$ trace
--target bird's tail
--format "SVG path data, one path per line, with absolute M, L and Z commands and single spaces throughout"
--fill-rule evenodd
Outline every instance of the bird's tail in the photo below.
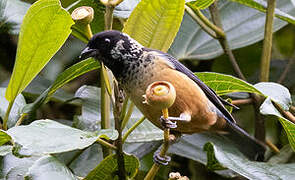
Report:
M 242 129 L 236 124 L 232 122 L 228 122 L 227 124 L 226 131 L 230 133 L 228 133 L 223 136 L 225 136 L 231 140 L 237 147 L 241 152 L 251 160 L 258 161 L 263 161 L 264 159 L 264 154 L 266 150 L 266 148 L 264 144 L 253 137 L 251 136 L 246 132 Z

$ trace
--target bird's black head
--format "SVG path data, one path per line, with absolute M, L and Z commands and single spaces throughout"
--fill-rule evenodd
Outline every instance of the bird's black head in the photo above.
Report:
M 128 35 L 121 32 L 112 30 L 113 31 L 104 31 L 94 35 L 90 40 L 85 48 L 82 52 L 80 56 L 81 60 L 86 58 L 93 57 L 103 62 L 115 75 L 123 70 L 127 64 L 136 61 L 142 53 L 143 48 L 139 43 L 128 36 Z

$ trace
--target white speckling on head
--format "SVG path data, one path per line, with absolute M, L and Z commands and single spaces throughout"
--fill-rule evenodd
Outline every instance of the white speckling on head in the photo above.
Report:
M 124 45 L 123 47 L 124 40 L 119 40 L 116 44 L 114 48 L 111 50 L 111 54 L 112 58 L 117 59 L 121 57 L 122 57 L 123 53 L 122 55 L 121 50 L 124 50 Z
M 123 39 L 119 40 L 111 51 L 111 54 L 112 58 L 116 59 L 120 58 L 125 59 L 132 58 L 136 58 L 138 54 L 140 54 L 142 50 L 143 46 L 141 45 L 136 41 L 126 34 L 123 35 L 126 36 L 129 42 L 127 43 L 130 45 L 130 49 L 127 50 L 129 51 L 122 51 L 126 49 L 125 48 L 123 44 L 126 42 Z

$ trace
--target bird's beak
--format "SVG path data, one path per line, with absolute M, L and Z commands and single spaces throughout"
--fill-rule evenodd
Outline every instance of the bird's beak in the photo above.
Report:
M 88 47 L 86 47 L 81 53 L 79 57 L 80 60 L 82 60 L 86 59 L 90 57 L 94 57 L 97 56 L 98 53 L 96 49 L 92 49 Z

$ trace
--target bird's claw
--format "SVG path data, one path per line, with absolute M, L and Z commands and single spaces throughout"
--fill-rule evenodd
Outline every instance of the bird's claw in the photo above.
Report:
M 167 164 L 171 161 L 171 157 L 170 156 L 166 156 L 166 154 L 164 157 L 160 156 L 159 151 L 156 151 L 153 156 L 153 158 L 154 162 L 160 165 L 166 165 L 164 166 L 169 165 Z
M 161 123 L 164 129 L 165 128 L 171 128 L 172 129 L 177 128 L 177 126 L 176 122 L 172 122 L 169 118 L 169 116 L 167 119 L 162 116 L 160 118 Z

